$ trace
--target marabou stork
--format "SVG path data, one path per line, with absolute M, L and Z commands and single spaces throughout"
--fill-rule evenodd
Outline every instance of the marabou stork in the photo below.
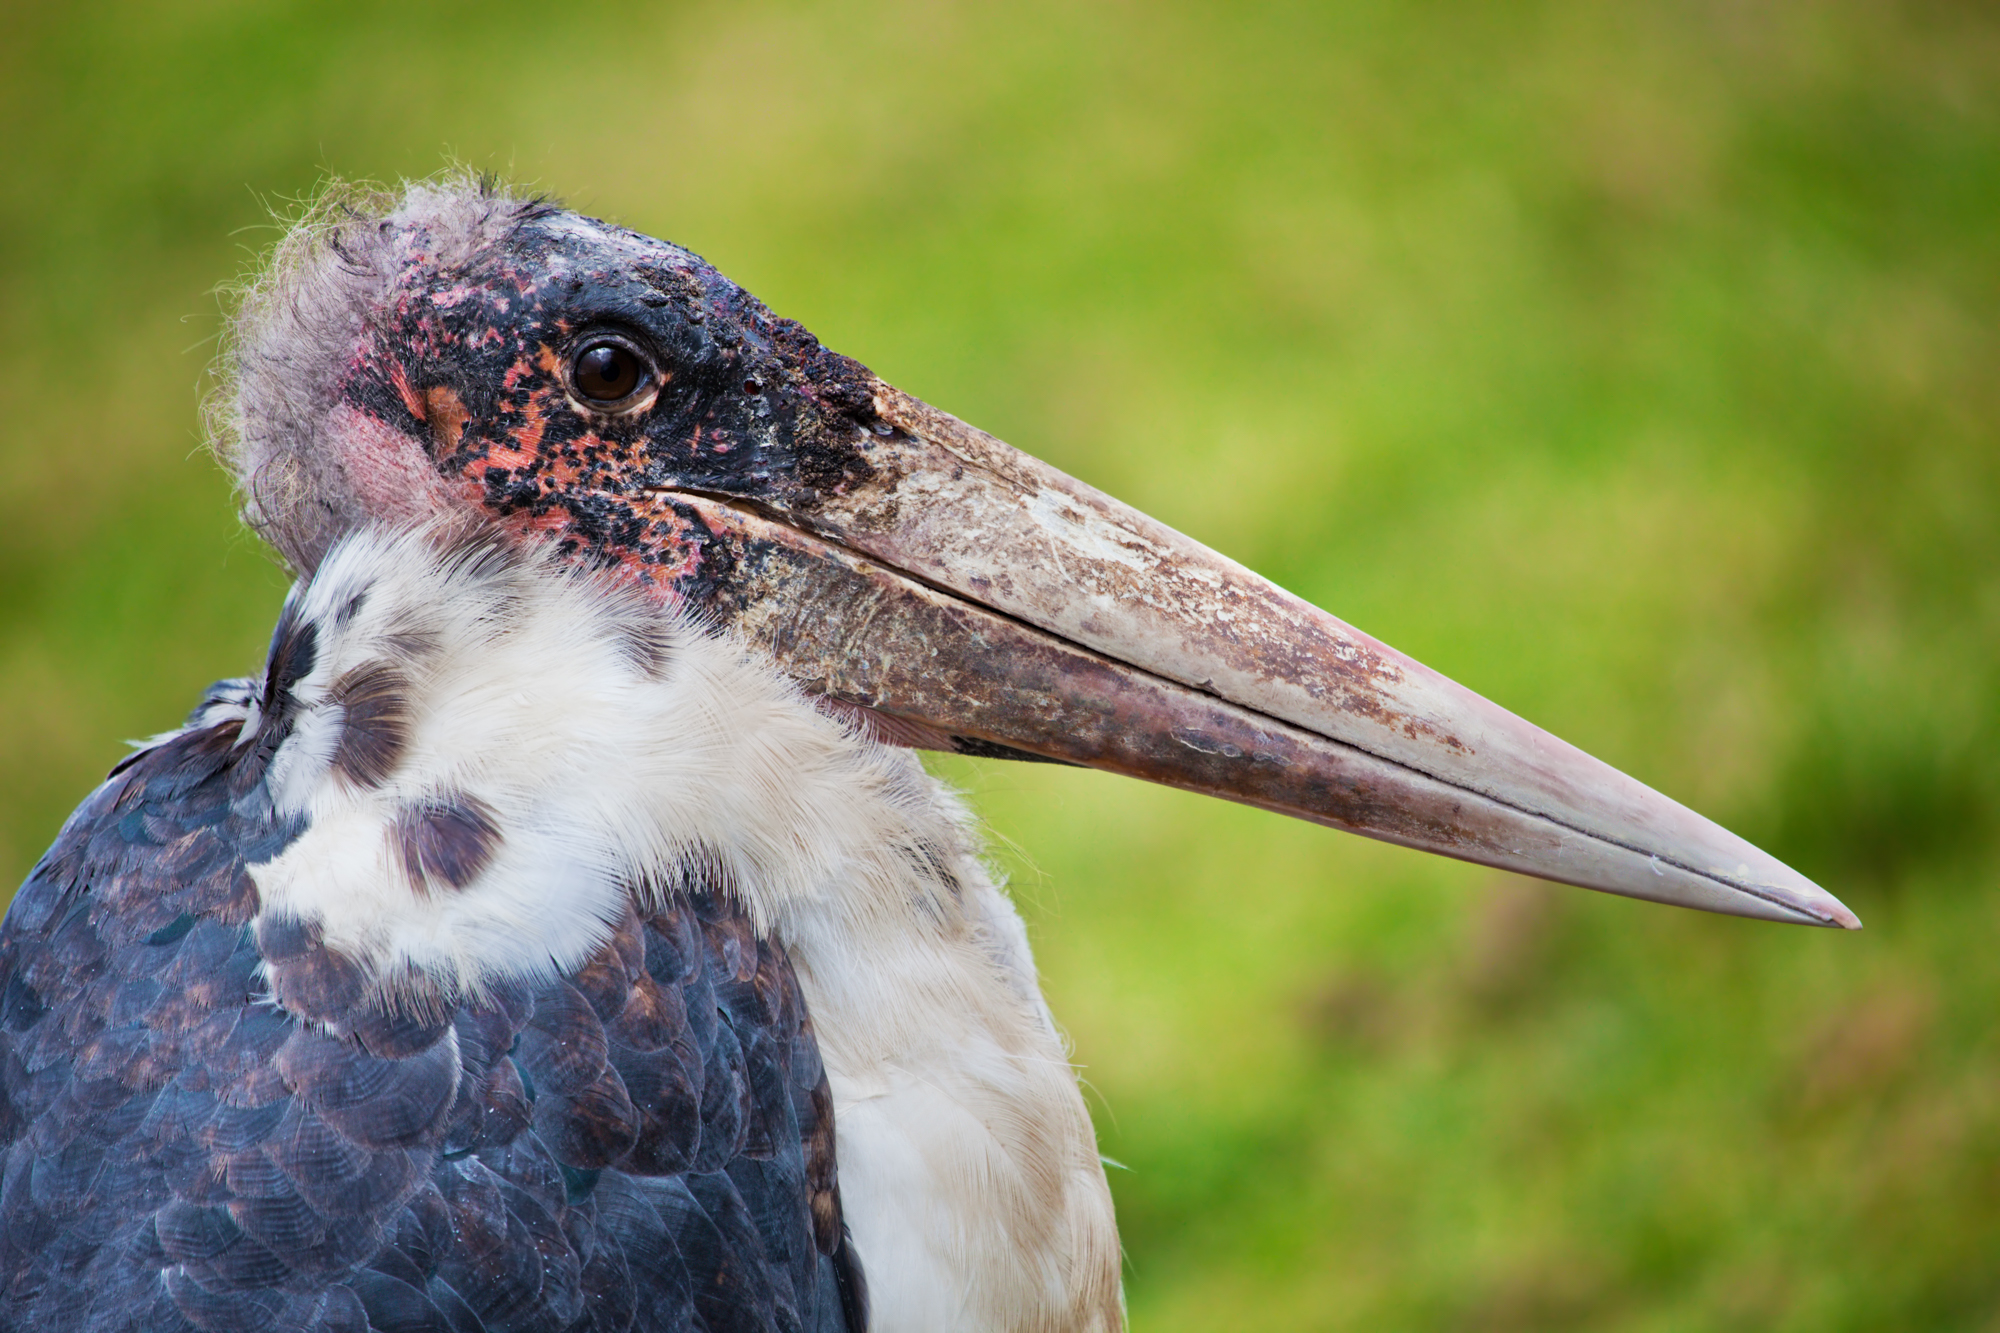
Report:
M 143 743 L 76 812 L 11 904 L 0 945 L 1 1326 L 24 1330 L 1109 1330 L 1121 1325 L 1118 1238 L 1091 1127 L 1014 910 L 983 864 L 962 808 L 918 766 L 912 747 L 1072 763 L 1145 778 L 1471 861 L 1635 897 L 1780 921 L 1856 926 L 1834 898 L 1738 838 L 1184 537 L 878 380 L 675 245 L 458 180 L 329 208 L 291 232 L 238 314 L 220 432 L 250 523 L 297 574 L 261 674 L 213 686 L 182 729 Z

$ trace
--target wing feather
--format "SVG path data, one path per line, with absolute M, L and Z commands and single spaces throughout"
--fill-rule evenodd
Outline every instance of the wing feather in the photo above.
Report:
M 710 875 L 691 872 L 682 882 L 707 885 L 644 915 L 635 907 L 583 967 L 540 986 L 504 985 L 440 1013 L 374 1008 L 352 969 L 295 922 L 263 921 L 248 867 L 283 851 L 304 827 L 277 814 L 262 779 L 275 747 L 241 739 L 245 713 L 207 706 L 206 722 L 133 755 L 83 804 L 21 888 L 0 932 L 0 1329 L 405 1331 L 752 1329 L 860 1330 L 865 1319 L 858 1268 L 841 1226 L 832 1159 L 831 1098 L 790 960 Z M 281 631 L 264 687 L 266 712 L 283 708 L 287 674 L 310 668 L 312 646 Z

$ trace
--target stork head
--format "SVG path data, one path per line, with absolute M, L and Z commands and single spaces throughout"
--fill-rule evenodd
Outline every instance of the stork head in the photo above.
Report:
M 684 249 L 548 205 L 456 181 L 328 209 L 289 236 L 240 313 L 219 432 L 244 492 L 246 518 L 302 575 L 358 523 L 466 516 L 629 580 L 760 647 L 806 688 L 875 735 L 904 744 L 1093 766 L 1247 803 L 1394 842 L 1590 888 L 1740 915 L 1855 927 L 1853 914 L 1809 881 L 1732 834 L 1176 532 L 900 391 L 817 341 Z

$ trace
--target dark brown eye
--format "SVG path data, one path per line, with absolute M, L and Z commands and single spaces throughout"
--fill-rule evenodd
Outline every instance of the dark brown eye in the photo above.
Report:
M 577 393 L 588 401 L 604 404 L 616 403 L 631 396 L 640 386 L 647 373 L 638 353 L 621 342 L 598 341 L 586 345 L 576 354 L 572 363 L 572 382 Z

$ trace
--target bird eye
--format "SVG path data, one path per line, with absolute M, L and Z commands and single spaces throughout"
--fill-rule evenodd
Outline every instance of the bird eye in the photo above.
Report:
M 630 398 L 641 386 L 650 373 L 640 355 L 624 342 L 598 338 L 585 344 L 574 354 L 571 364 L 571 381 L 577 394 L 592 404 L 613 405 Z

